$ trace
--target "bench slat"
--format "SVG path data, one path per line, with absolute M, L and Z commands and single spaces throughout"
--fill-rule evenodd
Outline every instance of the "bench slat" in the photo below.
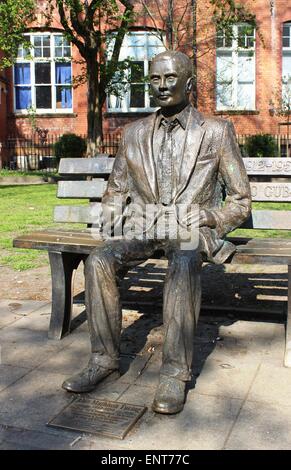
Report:
M 291 220 L 290 211 L 278 210 L 279 211 L 271 210 L 257 210 L 253 211 L 251 217 L 239 228 L 244 228 L 251 229 L 249 228 L 262 229 L 274 229 L 291 230 Z
M 253 175 L 276 176 L 291 176 L 291 158 L 245 158 L 243 159 L 248 175 Z
M 260 202 L 266 201 L 271 202 L 291 202 L 291 182 L 272 182 L 268 183 L 254 182 L 249 183 L 251 186 L 252 200 Z
M 58 185 L 58 189 L 57 198 L 71 198 L 100 199 L 103 195 L 106 187 L 106 183 L 104 179 L 98 179 L 100 180 L 86 181 L 60 181 Z
M 54 221 L 56 222 L 93 224 L 97 226 L 101 225 L 100 224 L 101 203 L 93 203 L 89 205 L 79 206 L 56 206 L 54 212 Z
M 106 155 L 102 155 L 94 158 L 67 158 L 61 159 L 59 167 L 59 174 L 62 175 L 109 175 L 112 169 L 114 161 L 114 158 L 110 158 Z

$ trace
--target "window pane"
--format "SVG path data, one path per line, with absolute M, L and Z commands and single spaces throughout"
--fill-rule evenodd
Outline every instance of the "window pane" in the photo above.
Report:
M 247 37 L 247 48 L 253 48 L 254 46 L 254 44 L 255 42 L 253 37 Z
M 14 69 L 14 78 L 15 84 L 19 85 L 25 84 L 29 84 L 31 83 L 30 72 L 30 64 L 15 64 Z
M 50 109 L 51 107 L 51 87 L 49 86 L 36 86 L 36 108 L 46 109 Z
M 135 47 L 139 46 L 143 47 L 145 45 L 146 41 L 146 34 L 130 34 L 130 32 L 127 36 L 127 43 L 129 47 Z
M 70 46 L 66 46 L 65 48 L 64 46 L 64 57 L 70 57 L 71 55 L 71 50 Z
M 239 83 L 238 86 L 238 91 L 237 104 L 239 108 L 246 109 L 254 109 L 254 84 L 250 84 L 244 83 L 245 84 Z
M 124 53 L 124 58 L 130 57 L 131 58 L 135 60 L 144 60 L 147 56 L 147 51 L 146 46 L 138 46 L 136 47 L 128 47 Z
M 224 45 L 224 41 L 222 36 L 217 36 L 216 41 L 216 47 L 219 48 L 223 47 Z
M 16 109 L 26 109 L 30 107 L 32 103 L 31 100 L 31 88 L 29 87 L 15 87 L 16 101 Z
M 253 47 L 254 45 L 254 30 L 253 26 L 249 25 L 239 25 L 238 28 L 238 43 L 239 47 Z
M 62 47 L 56 47 L 55 50 L 55 57 L 62 57 L 63 52 L 62 51 Z
M 140 82 L 143 80 L 144 76 L 144 62 L 140 61 L 138 62 L 136 61 L 131 64 L 131 81 L 134 82 Z
M 283 26 L 283 36 L 290 37 L 290 27 L 288 26 Z
M 55 47 L 62 46 L 63 42 L 63 37 L 60 35 L 56 35 L 58 36 L 54 36 L 55 46 Z
M 137 108 L 144 108 L 145 106 L 145 85 L 141 85 L 139 84 L 137 85 L 131 85 L 130 90 L 130 107 Z
M 72 80 L 71 73 L 71 64 L 69 63 L 56 63 L 56 83 L 59 84 L 71 84 Z
M 37 57 L 42 57 L 42 52 L 41 48 L 38 47 L 34 49 L 34 56 Z
M 224 109 L 228 108 L 228 109 L 232 108 L 232 84 L 217 84 L 216 93 L 217 105 L 217 109 Z
M 46 47 L 50 47 L 50 36 L 43 36 L 43 46 Z
M 69 87 L 65 87 L 57 86 L 56 89 L 56 107 L 64 109 L 65 108 L 71 108 L 72 106 L 72 89 Z
M 161 45 L 159 47 L 155 46 L 149 46 L 147 52 L 147 57 L 149 60 L 153 58 L 156 55 L 166 50 L 163 44 L 161 42 Z
M 17 58 L 27 58 L 29 56 L 30 52 L 30 50 L 23 47 L 25 46 L 21 45 L 18 48 L 17 54 Z M 27 42 L 30 42 L 30 36 L 26 36 L 26 34 L 24 37 Z
M 158 36 L 160 35 L 148 34 L 147 41 L 148 39 L 148 44 L 152 46 L 159 47 L 160 47 L 161 43 L 162 43 L 161 39 L 162 38 Z
M 225 31 L 224 43 L 224 47 L 229 48 L 231 48 L 233 44 L 233 31 L 232 29 Z
M 51 83 L 51 64 L 49 63 L 36 63 L 35 66 L 35 84 Z
M 42 43 L 41 36 L 34 36 L 34 46 L 37 47 L 41 47 Z
M 238 62 L 238 80 L 241 82 L 253 82 L 254 80 L 254 55 L 250 56 L 249 54 L 243 53 L 239 53 Z
M 285 53 L 283 54 L 282 63 L 282 71 L 283 81 L 286 82 L 287 82 L 289 77 L 291 77 L 291 54 L 289 53 Z
M 50 48 L 46 47 L 44 47 L 43 50 L 43 57 L 50 57 Z
M 232 81 L 233 69 L 232 57 L 231 53 L 219 53 L 219 55 L 217 55 L 217 81 L 220 82 L 230 82 Z
M 282 85 L 282 107 L 289 110 L 291 106 L 291 81 L 290 81 Z

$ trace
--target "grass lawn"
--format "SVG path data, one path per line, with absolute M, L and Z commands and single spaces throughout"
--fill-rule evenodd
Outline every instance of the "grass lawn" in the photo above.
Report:
M 0 187 L 0 212 L 1 216 L 0 229 L 0 265 L 6 265 L 18 270 L 25 270 L 31 268 L 40 266 L 49 262 L 46 251 L 16 249 L 12 247 L 12 241 L 17 235 L 46 228 L 59 227 L 60 229 L 62 225 L 53 223 L 53 209 L 56 204 L 79 204 L 86 203 L 86 201 L 74 200 L 60 200 L 56 198 L 56 184 L 41 184 L 39 185 L 22 185 L 18 186 L 14 185 Z
M 48 263 L 47 253 L 42 251 L 34 250 L 25 250 L 12 248 L 12 241 L 17 235 L 46 228 L 61 227 L 61 224 L 54 224 L 52 216 L 54 206 L 60 204 L 60 200 L 56 199 L 56 185 L 50 184 L 48 185 L 42 185 L 4 186 L 0 187 L 0 212 L 1 216 L 0 231 L 0 265 L 6 265 L 18 270 L 25 270 L 31 268 L 40 266 Z M 263 230 L 245 230 L 239 229 L 232 233 L 234 236 L 267 237 L 291 237 L 291 232 L 285 231 Z M 259 209 L 280 209 L 291 210 L 291 203 L 254 203 L 252 208 Z M 61 204 L 86 204 L 86 201 L 63 199 Z M 81 225 L 73 225 L 76 228 Z M 67 228 L 70 226 L 66 224 Z
M 34 171 L 36 170 L 27 171 L 13 170 L 4 169 L 0 169 L 0 178 L 3 177 L 20 177 L 25 176 L 44 177 L 53 176 L 57 175 L 57 173 L 43 170 Z

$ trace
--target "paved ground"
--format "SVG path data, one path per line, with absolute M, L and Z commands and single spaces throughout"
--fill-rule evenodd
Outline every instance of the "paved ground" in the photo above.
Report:
M 89 345 L 86 322 L 61 341 L 47 340 L 50 304 L 44 301 L 17 301 L 0 299 L 0 449 L 180 449 L 291 449 L 291 371 L 282 366 L 284 338 L 284 326 L 280 323 L 262 321 L 260 316 L 252 320 L 235 319 L 233 315 L 211 316 L 202 315 L 195 341 L 195 378 L 189 388 L 186 405 L 182 413 L 171 417 L 154 414 L 150 408 L 157 383 L 161 356 L 162 327 L 160 307 L 143 306 L 139 311 L 124 309 L 124 318 L 122 340 L 122 377 L 113 383 L 102 386 L 95 392 L 95 396 L 117 401 L 148 406 L 148 410 L 124 440 L 119 440 L 56 429 L 46 426 L 47 422 L 72 400 L 72 396 L 61 389 L 61 383 L 66 377 L 86 364 L 89 351 Z M 83 309 L 79 306 L 76 313 Z

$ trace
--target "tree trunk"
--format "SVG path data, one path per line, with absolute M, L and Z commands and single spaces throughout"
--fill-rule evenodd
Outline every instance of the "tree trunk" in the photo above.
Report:
M 87 105 L 87 124 L 88 128 L 87 135 L 87 157 L 91 158 L 101 151 L 101 146 L 103 138 L 102 113 L 102 103 L 100 103 L 100 87 L 98 75 L 98 64 L 96 60 L 96 53 L 94 52 L 91 58 L 87 60 L 87 78 L 88 82 Z

